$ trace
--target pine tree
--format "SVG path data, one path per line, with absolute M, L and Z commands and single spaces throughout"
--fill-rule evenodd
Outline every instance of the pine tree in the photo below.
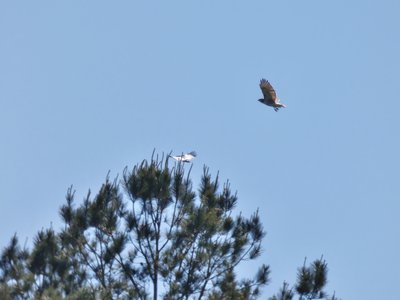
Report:
M 294 296 L 294 294 L 292 290 L 287 282 L 284 282 L 282 287 L 279 292 L 279 293 L 271 297 L 270 300 L 292 300 Z
M 311 300 L 315 299 L 338 300 L 334 293 L 330 298 L 324 290 L 326 286 L 327 282 L 327 274 L 328 270 L 326 261 L 322 257 L 316 260 L 308 266 L 306 266 L 306 258 L 302 267 L 298 268 L 297 279 L 294 289 L 290 287 L 288 283 L 284 282 L 282 287 L 279 293 L 270 298 L 270 300 L 292 300 L 295 294 L 299 296 L 298 300 Z
M 0 269 L 0 299 L 24 299 L 160 299 L 173 300 L 178 299 L 243 300 L 259 298 L 261 288 L 269 282 L 270 267 L 262 264 L 252 278 L 241 278 L 236 269 L 243 262 L 257 259 L 261 253 L 261 244 L 265 234 L 257 211 L 247 218 L 241 214 L 233 215 L 238 198 L 232 191 L 228 181 L 220 186 L 218 174 L 214 179 L 210 174 L 208 168 L 204 167 L 199 188 L 195 192 L 190 179 L 190 168 L 186 171 L 184 163 L 171 163 L 167 158 L 153 158 L 145 160 L 131 169 L 125 169 L 121 179 L 110 180 L 109 175 L 95 196 L 89 191 L 81 204 L 77 205 L 72 187 L 67 190 L 66 201 L 59 211 L 64 227 L 58 232 L 52 228 L 40 230 L 35 237 L 32 249 L 21 249 L 16 234 L 11 240 L 9 245 L 1 252 Z M 298 280 L 293 289 L 286 282 L 279 293 L 270 299 L 275 300 L 291 300 L 296 292 L 300 300 L 320 299 L 327 296 L 323 290 L 327 281 L 327 264 L 321 259 L 299 269 Z
M 112 182 L 107 178 L 97 195 L 92 200 L 89 194 L 78 208 L 73 208 L 74 194 L 71 188 L 67 193 L 67 203 L 59 211 L 66 226 L 60 235 L 65 249 L 74 249 L 75 253 L 68 254 L 87 266 L 88 280 L 104 298 L 128 297 L 138 299 L 156 299 L 162 295 L 166 299 L 174 299 L 205 298 L 209 295 L 220 293 L 229 287 L 247 295 L 258 295 L 260 287 L 266 284 L 268 280 L 269 268 L 263 264 L 255 278 L 237 281 L 234 270 L 241 261 L 257 259 L 261 251 L 261 241 L 265 234 L 257 212 L 248 219 L 240 215 L 235 218 L 231 215 L 237 202 L 237 196 L 232 193 L 227 182 L 220 191 L 218 177 L 213 179 L 205 167 L 198 195 L 194 192 L 189 178 L 190 170 L 186 175 L 183 163 L 179 163 L 170 168 L 168 159 L 152 159 L 136 165 L 131 171 L 125 170 L 120 185 L 116 180 Z M 228 280 L 227 274 L 232 274 L 232 279 Z
M 0 299 L 29 299 L 31 295 L 30 292 L 34 283 L 34 275 L 28 271 L 28 262 L 29 252 L 27 248 L 22 249 L 19 243 L 16 233 L 11 239 L 9 245 L 2 250 L 0 261 Z

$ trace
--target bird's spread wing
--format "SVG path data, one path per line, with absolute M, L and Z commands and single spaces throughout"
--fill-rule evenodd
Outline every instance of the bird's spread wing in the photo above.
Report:
M 268 101 L 276 102 L 277 100 L 276 92 L 275 91 L 271 84 L 266 80 L 265 79 L 261 79 L 260 82 L 260 87 L 264 96 L 264 98 L 267 102 Z
M 172 158 L 178 161 L 181 161 L 182 160 L 182 156 L 171 156 Z
M 172 158 L 178 161 L 189 162 L 194 159 L 197 155 L 195 151 L 191 151 L 191 152 L 184 154 L 176 156 L 173 156 L 171 155 Z

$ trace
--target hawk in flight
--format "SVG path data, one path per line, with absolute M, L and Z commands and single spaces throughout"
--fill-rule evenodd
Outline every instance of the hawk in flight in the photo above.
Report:
M 170 156 L 173 158 L 178 161 L 179 161 L 183 162 L 188 163 L 194 159 L 197 155 L 195 151 L 191 151 L 191 152 L 177 156 Z
M 270 83 L 266 80 L 261 78 L 260 83 L 260 87 L 262 91 L 264 98 L 259 99 L 257 100 L 264 104 L 273 107 L 276 112 L 277 110 L 278 112 L 279 108 L 284 108 L 287 106 L 285 105 L 280 103 L 280 101 L 276 94 L 275 90 L 274 89 Z

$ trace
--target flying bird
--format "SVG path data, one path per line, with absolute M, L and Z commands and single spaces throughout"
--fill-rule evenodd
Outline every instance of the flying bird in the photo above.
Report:
M 285 108 L 287 106 L 285 105 L 280 103 L 280 101 L 276 94 L 275 90 L 269 82 L 263 78 L 263 79 L 260 80 L 260 87 L 262 91 L 264 98 L 259 99 L 257 100 L 266 105 L 271 106 L 273 107 L 275 111 L 278 111 L 281 107 Z
M 191 152 L 184 154 L 176 156 L 171 156 L 171 155 L 169 156 L 175 159 L 175 160 L 187 163 L 191 162 L 197 155 L 195 151 L 191 151 Z

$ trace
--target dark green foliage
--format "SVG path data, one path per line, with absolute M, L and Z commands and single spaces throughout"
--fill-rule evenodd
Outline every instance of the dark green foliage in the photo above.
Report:
M 250 253 L 259 252 L 260 244 L 264 233 L 256 217 L 249 220 L 239 217 L 235 220 L 231 218 L 231 214 L 237 200 L 236 195 L 232 195 L 228 185 L 224 185 L 223 191 L 219 193 L 218 178 L 212 180 L 211 176 L 205 168 L 197 200 L 190 181 L 184 172 L 183 165 L 179 164 L 170 170 L 167 162 L 153 160 L 149 163 L 145 161 L 130 172 L 124 171 L 123 184 L 131 202 L 131 210 L 127 211 L 125 218 L 129 233 L 129 242 L 136 254 L 136 260 L 132 260 L 129 269 L 135 269 L 134 263 L 138 261 L 141 268 L 137 268 L 136 273 L 141 274 L 142 282 L 138 282 L 137 286 L 142 285 L 143 280 L 151 282 L 153 287 L 153 298 L 157 293 L 157 288 L 160 277 L 164 284 L 165 293 L 164 297 L 168 299 L 187 299 L 194 296 L 202 298 L 219 289 L 223 283 L 222 279 L 227 272 L 232 272 L 239 262 L 248 259 L 254 259 L 257 255 L 250 257 Z M 266 283 L 266 279 L 254 282 L 249 291 Z
M 279 293 L 270 298 L 270 300 L 292 300 L 296 292 L 299 296 L 299 300 L 325 299 L 328 300 L 338 300 L 334 294 L 329 298 L 324 290 L 327 283 L 327 273 L 328 271 L 327 264 L 323 258 L 320 259 L 314 261 L 310 266 L 306 266 L 306 259 L 304 262 L 303 266 L 298 269 L 297 280 L 294 290 L 290 288 L 288 283 L 284 282 L 282 287 Z
M 31 290 L 34 283 L 34 275 L 28 271 L 28 267 L 29 251 L 26 249 L 21 249 L 17 236 L 15 234 L 11 239 L 9 245 L 2 250 L 0 261 L 0 299 L 29 299 Z
M 292 300 L 294 296 L 294 294 L 291 288 L 289 288 L 289 284 L 285 282 L 284 282 L 282 287 L 279 292 L 279 293 L 270 298 L 270 300 Z
M 301 296 L 300 299 L 321 299 L 327 296 L 323 290 L 323 289 L 327 282 L 327 265 L 325 261 L 321 258 L 320 260 L 315 260 L 308 268 L 305 261 L 304 264 L 298 271 L 298 275 L 296 287 L 295 287 L 298 294 Z
M 31 250 L 21 249 L 15 235 L 1 254 L 0 267 L 0 299 L 211 299 L 255 299 L 260 297 L 260 288 L 268 284 L 270 271 L 268 266 L 262 265 L 252 278 L 240 278 L 236 270 L 240 263 L 258 258 L 262 252 L 261 243 L 265 233 L 257 210 L 248 218 L 241 215 L 234 216 L 233 211 L 237 202 L 237 195 L 232 193 L 228 181 L 220 188 L 218 176 L 214 179 L 205 167 L 198 192 L 194 192 L 190 178 L 190 170 L 186 172 L 183 164 L 178 163 L 170 167 L 170 162 L 162 157 L 141 162 L 130 170 L 125 169 L 121 180 L 110 181 L 108 176 L 98 192 L 93 198 L 90 191 L 79 206 L 75 205 L 75 194 L 71 187 L 67 190 L 66 202 L 59 211 L 64 226 L 58 233 L 51 228 L 38 231 Z M 326 283 L 326 264 L 316 262 L 310 267 L 301 269 L 296 289 L 301 297 L 320 296 Z M 285 283 L 277 299 L 288 300 L 294 295 Z

